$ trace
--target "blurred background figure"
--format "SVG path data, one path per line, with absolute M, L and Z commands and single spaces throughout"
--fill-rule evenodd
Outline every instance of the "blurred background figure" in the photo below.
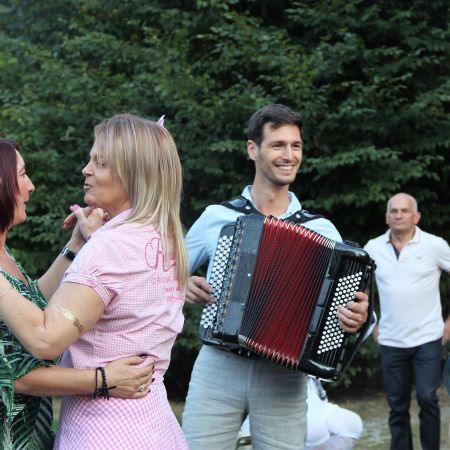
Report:
M 307 442 L 304 450 L 348 450 L 353 449 L 363 430 L 363 423 L 359 415 L 352 411 L 348 410 L 328 401 L 326 392 L 319 379 L 308 377 L 308 403 L 307 426 Z
M 385 389 L 390 409 L 388 422 L 391 435 L 390 450 L 413 450 L 413 442 L 410 415 L 411 393 L 412 384 L 415 379 L 417 401 L 419 405 L 420 437 L 422 448 L 428 450 L 438 450 L 440 446 L 440 410 L 437 390 L 441 381 L 441 349 L 450 338 L 450 317 L 443 321 L 439 285 L 442 271 L 450 272 L 450 247 L 444 239 L 421 230 L 417 225 L 421 218 L 416 199 L 407 193 L 397 193 L 388 200 L 385 217 L 388 228 L 385 233 L 371 240 L 366 244 L 365 249 L 376 262 L 377 268 L 375 275 L 380 303 L 380 320 L 372 335 L 379 344 Z
M 305 450 L 349 450 L 353 449 L 363 430 L 363 423 L 359 415 L 347 409 L 341 407 L 328 401 L 326 392 L 319 380 L 308 376 L 308 396 L 307 401 L 308 405 L 307 420 L 307 439 Z M 250 449 L 251 442 L 251 438 L 249 417 L 247 416 L 241 428 L 237 447 L 241 450 Z

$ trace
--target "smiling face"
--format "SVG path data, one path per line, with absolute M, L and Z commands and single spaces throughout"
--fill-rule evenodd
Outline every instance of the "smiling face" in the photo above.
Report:
M 126 192 L 118 178 L 113 175 L 111 168 L 107 162 L 103 153 L 100 149 L 96 140 L 90 152 L 90 159 L 87 165 L 83 168 L 82 173 L 85 177 L 84 189 L 85 193 L 84 201 L 91 206 L 102 208 L 108 212 L 110 219 L 131 207 L 131 202 Z
M 15 199 L 16 205 L 15 203 L 14 216 L 12 226 L 16 225 L 25 221 L 26 217 L 26 203 L 29 199 L 30 193 L 34 191 L 35 187 L 28 176 L 26 172 L 24 160 L 18 151 L 16 149 L 17 161 L 17 176 L 18 188 Z
M 283 125 L 275 129 L 271 123 L 265 123 L 263 130 L 263 138 L 259 148 L 254 141 L 249 140 L 247 145 L 250 158 L 255 161 L 256 174 L 255 179 L 278 187 L 289 185 L 294 181 L 302 160 L 302 143 L 301 134 L 298 126 L 290 124 Z

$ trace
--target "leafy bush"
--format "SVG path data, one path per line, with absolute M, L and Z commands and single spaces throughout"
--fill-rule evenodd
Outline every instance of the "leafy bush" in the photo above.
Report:
M 232 197 L 253 179 L 253 169 L 246 156 L 246 124 L 251 113 L 268 102 L 284 103 L 303 113 L 306 120 L 304 162 L 294 188 L 306 208 L 324 213 L 334 221 L 345 238 L 363 243 L 383 231 L 386 198 L 397 191 L 408 191 L 418 199 L 425 229 L 449 239 L 449 164 L 450 56 L 447 0 L 413 0 L 408 2 L 341 0 L 308 2 L 281 0 L 177 0 L 145 2 L 134 0 L 74 0 L 56 1 L 4 0 L 0 8 L 0 135 L 18 139 L 37 190 L 29 207 L 29 223 L 12 231 L 9 242 L 31 273 L 40 274 L 57 253 L 66 237 L 59 226 L 71 203 L 82 203 L 82 177 L 80 171 L 91 147 L 93 126 L 106 116 L 129 110 L 155 119 L 163 113 L 179 147 L 184 169 L 183 219 L 188 228 L 206 205 Z M 182 396 L 198 343 L 196 333 L 197 311 L 187 308 L 186 328 L 174 349 L 172 368 L 168 375 L 172 394 Z M 347 384 L 365 376 L 378 377 L 375 345 L 366 343 L 343 381 Z

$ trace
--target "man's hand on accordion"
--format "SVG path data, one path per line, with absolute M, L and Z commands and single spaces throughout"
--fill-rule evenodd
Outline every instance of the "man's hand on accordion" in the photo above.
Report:
M 369 304 L 368 299 L 368 295 L 362 292 L 354 292 L 355 301 L 350 301 L 347 305 L 347 307 L 340 305 L 337 311 L 337 315 L 342 329 L 347 332 L 357 332 L 366 321 L 368 316 L 368 308 Z
M 206 280 L 205 278 L 197 276 L 191 276 L 188 280 L 186 294 L 186 303 L 196 304 L 213 303 L 214 299 L 212 296 L 212 288 Z

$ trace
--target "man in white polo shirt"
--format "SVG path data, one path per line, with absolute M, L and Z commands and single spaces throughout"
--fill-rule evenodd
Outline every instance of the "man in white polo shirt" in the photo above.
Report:
M 386 222 L 389 228 L 383 235 L 371 240 L 366 244 L 365 249 L 377 263 L 376 278 L 379 296 L 381 316 L 378 329 L 374 330 L 373 336 L 379 343 L 385 388 L 390 408 L 389 421 L 391 436 L 391 450 L 413 450 L 409 408 L 412 378 L 415 374 L 417 400 L 420 408 L 420 439 L 423 450 L 438 450 L 440 441 L 440 413 L 437 392 L 440 382 L 440 357 L 442 344 L 450 338 L 450 318 L 443 322 L 439 288 L 441 271 L 450 271 L 450 247 L 444 239 L 422 231 L 417 225 L 420 219 L 416 200 L 408 194 L 398 193 L 387 202 Z

